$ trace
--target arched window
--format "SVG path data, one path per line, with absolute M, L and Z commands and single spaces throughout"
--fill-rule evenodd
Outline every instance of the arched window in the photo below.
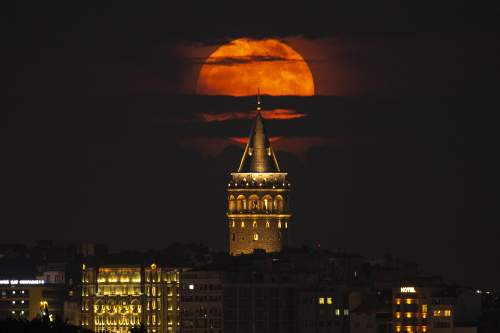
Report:
M 278 228 L 281 228 L 281 220 L 279 220 L 278 223 Z
M 232 240 L 235 241 L 235 233 L 233 233 L 233 235 Z
M 266 228 L 269 228 L 270 226 L 269 221 L 266 221 Z
M 250 209 L 253 211 L 257 211 L 260 210 L 259 207 L 258 202 L 259 204 L 259 197 L 256 195 L 251 195 L 249 198 Z
M 256 233 L 254 233 L 254 241 L 257 241 L 258 239 L 258 234 Z
M 254 228 L 257 227 L 257 222 L 255 221 L 254 220 L 253 225 Z
M 285 228 L 287 228 L 287 221 L 285 221 Z
M 268 211 L 273 211 L 272 202 L 272 197 L 268 195 L 266 195 L 262 197 L 263 210 Z
M 244 227 L 245 225 L 244 221 L 241 222 L 241 227 Z
M 235 226 L 235 221 L 233 219 L 232 224 L 233 229 Z
M 277 195 L 275 198 L 275 205 L 276 211 L 281 212 L 283 211 L 283 199 L 281 195 Z
M 278 235 L 278 240 L 281 240 L 281 233 L 279 230 Z
M 232 194 L 229 198 L 229 210 L 230 212 L 234 212 L 237 208 L 236 202 L 237 203 L 235 198 Z

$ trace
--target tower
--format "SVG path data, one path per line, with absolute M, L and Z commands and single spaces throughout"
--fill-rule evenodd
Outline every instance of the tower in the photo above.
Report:
M 237 255 L 251 253 L 256 249 L 262 249 L 268 252 L 280 252 L 288 242 L 288 225 L 290 216 L 289 201 L 290 185 L 286 178 L 287 174 L 280 171 L 268 137 L 265 130 L 262 117 L 260 113 L 260 94 L 258 100 L 257 114 L 238 171 L 231 174 L 232 178 L 227 187 L 229 206 L 228 216 L 229 220 L 229 239 L 231 255 Z

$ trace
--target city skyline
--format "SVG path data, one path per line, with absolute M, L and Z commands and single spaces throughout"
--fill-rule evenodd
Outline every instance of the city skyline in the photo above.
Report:
M 237 139 L 248 137 L 256 108 L 256 96 L 241 97 L 196 95 L 197 78 L 206 59 L 223 44 L 240 38 L 275 39 L 284 42 L 306 60 L 314 81 L 314 96 L 274 96 L 262 90 L 262 112 L 278 163 L 292 184 L 290 231 L 290 245 L 306 245 L 363 254 L 366 259 L 389 255 L 421 263 L 425 275 L 444 275 L 446 281 L 498 289 L 499 268 L 492 265 L 498 258 L 495 192 L 497 125 L 493 113 L 498 105 L 495 87 L 489 84 L 498 69 L 495 42 L 497 5 L 465 5 L 437 4 L 430 9 L 422 5 L 336 5 L 315 3 L 298 8 L 278 1 L 264 8 L 255 4 L 247 6 L 226 4 L 225 13 L 205 3 L 175 4 L 140 5 L 131 3 L 102 5 L 78 3 L 53 5 L 28 3 L 2 4 L 2 34 L 7 50 L 1 57 L 5 66 L 1 81 L 5 118 L 3 122 L 2 149 L 5 160 L 3 213 L 0 242 L 33 244 L 35 239 L 54 239 L 68 243 L 85 242 L 109 243 L 112 250 L 162 248 L 177 240 L 199 242 L 227 252 L 227 200 L 225 190 L 232 173 L 237 171 L 245 145 Z

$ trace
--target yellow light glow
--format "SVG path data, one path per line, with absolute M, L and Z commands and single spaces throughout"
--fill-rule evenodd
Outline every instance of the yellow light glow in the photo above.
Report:
M 152 268 L 153 270 L 157 268 L 157 267 L 154 262 L 151 266 L 151 270 Z
M 408 313 L 406 314 L 407 318 L 411 318 L 411 313 Z
M 400 299 L 396 299 L 396 304 L 399 305 L 401 300 Z
M 400 332 L 401 331 L 401 327 L 399 326 L 396 327 L 397 332 Z
M 411 304 L 412 302 L 412 300 L 411 299 L 407 299 L 406 302 L 407 304 Z
M 396 318 L 398 318 L 398 320 L 401 316 L 402 315 L 398 312 L 397 314 L 396 312 Z

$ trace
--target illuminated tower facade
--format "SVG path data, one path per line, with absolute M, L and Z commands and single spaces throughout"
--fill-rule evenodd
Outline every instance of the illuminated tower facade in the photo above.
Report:
M 288 242 L 288 227 L 290 215 L 289 202 L 290 185 L 286 178 L 286 173 L 281 173 L 265 129 L 260 111 L 260 95 L 259 97 L 257 113 L 246 148 L 244 152 L 238 172 L 232 174 L 232 179 L 227 186 L 229 209 L 228 213 L 229 223 L 229 233 L 230 255 L 238 255 L 252 253 L 256 249 L 262 249 L 268 252 L 280 252 Z

